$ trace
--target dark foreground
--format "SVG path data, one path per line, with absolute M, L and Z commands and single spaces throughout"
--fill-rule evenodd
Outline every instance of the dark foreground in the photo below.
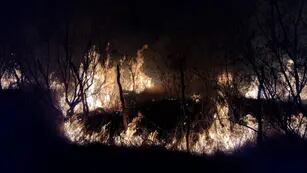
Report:
M 57 126 L 62 120 L 57 112 L 50 108 L 40 99 L 45 94 L 36 92 L 7 91 L 5 92 L 0 92 L 0 170 L 1 173 L 28 172 L 85 172 L 167 172 L 271 172 L 307 172 L 307 147 L 306 142 L 294 137 L 283 137 L 267 141 L 260 147 L 253 148 L 248 146 L 232 155 L 225 155 L 221 153 L 214 156 L 193 156 L 186 153 L 171 152 L 160 148 L 137 148 L 133 149 L 104 146 L 96 144 L 88 146 L 79 146 L 70 144 L 61 137 L 57 131 Z

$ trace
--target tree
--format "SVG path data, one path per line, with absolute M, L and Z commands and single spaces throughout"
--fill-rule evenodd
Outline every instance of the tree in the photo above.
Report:
M 75 113 L 75 108 L 80 102 L 82 106 L 82 112 L 84 116 L 87 116 L 89 112 L 89 109 L 87 101 L 87 92 L 93 83 L 95 73 L 98 62 L 97 49 L 91 45 L 90 36 L 86 35 L 87 40 L 82 40 L 88 43 L 83 47 L 84 43 L 80 43 L 80 40 L 76 40 L 72 39 L 74 38 L 74 32 L 71 33 L 70 27 L 67 23 L 67 25 L 63 47 L 63 54 L 60 53 L 60 49 L 58 47 L 58 59 L 59 75 L 64 87 L 65 102 L 69 107 L 66 113 L 69 118 Z M 80 52 L 76 50 L 84 50 Z
M 269 1 L 259 1 L 257 11 L 251 21 L 249 32 L 244 38 L 242 48 L 242 58 L 245 66 L 249 67 L 248 74 L 250 74 L 255 78 L 255 82 L 258 86 L 258 90 L 256 98 L 260 103 L 269 103 L 281 110 L 272 114 L 277 118 L 281 128 L 287 133 L 289 132 L 289 117 L 299 111 L 306 114 L 306 111 L 301 98 L 301 93 L 306 84 L 307 61 L 305 53 L 306 49 L 304 38 L 307 36 L 303 31 L 305 23 L 303 16 L 305 15 L 304 8 L 304 0 L 297 1 L 290 6 L 288 1 L 271 0 Z M 261 104 L 258 112 L 256 116 L 258 121 L 258 141 L 262 140 L 262 126 L 265 113 L 263 109 L 264 105 Z M 281 106 L 281 102 L 291 103 L 289 107 L 285 108 Z

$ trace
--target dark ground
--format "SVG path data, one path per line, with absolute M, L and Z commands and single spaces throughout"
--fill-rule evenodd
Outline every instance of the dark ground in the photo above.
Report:
M 57 114 L 40 99 L 45 95 L 36 91 L 30 91 L 26 92 L 16 91 L 0 91 L 0 114 L 1 118 L 0 123 L 0 173 L 29 172 L 114 172 L 204 172 L 307 172 L 307 147 L 306 142 L 293 137 L 284 137 L 267 141 L 260 147 L 255 148 L 251 147 L 247 147 L 231 155 L 218 154 L 214 156 L 193 156 L 186 153 L 172 152 L 159 148 L 122 148 L 106 146 L 95 144 L 88 146 L 79 146 L 70 144 L 57 134 L 56 126 L 61 120 Z

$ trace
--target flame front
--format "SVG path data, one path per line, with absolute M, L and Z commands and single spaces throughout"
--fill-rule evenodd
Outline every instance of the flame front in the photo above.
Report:
M 168 136 L 171 140 L 160 138 L 158 130 L 150 130 L 140 126 L 143 119 L 142 113 L 138 112 L 136 117 L 129 123 L 127 129 L 119 133 L 112 136 L 110 134 L 110 122 L 105 124 L 98 129 L 94 130 L 88 130 L 83 119 L 78 117 L 82 112 L 82 107 L 80 103 L 75 107 L 75 116 L 70 117 L 64 124 L 64 133 L 70 141 L 80 144 L 97 143 L 110 144 L 110 140 L 114 144 L 120 146 L 132 146 L 157 145 L 170 150 L 187 151 L 186 135 L 180 138 L 174 135 Z M 222 104 L 216 103 L 216 108 L 217 112 L 210 127 L 190 136 L 197 136 L 191 140 L 190 148 L 190 152 L 198 154 L 212 154 L 218 151 L 222 151 L 229 154 L 247 143 L 254 143 L 257 134 L 258 126 L 256 119 L 250 114 L 243 117 L 238 123 L 232 122 L 229 116 L 229 106 L 226 102 Z M 90 111 L 93 112 L 101 109 L 105 112 L 116 112 L 121 111 L 117 81 L 117 75 L 116 66 L 111 63 L 111 56 L 108 55 L 103 63 L 99 61 L 100 56 L 93 48 L 88 55 L 91 59 L 91 62 L 97 64 L 95 67 L 91 64 L 89 68 L 94 74 L 92 83 L 86 91 L 86 100 Z M 144 73 L 143 69 L 144 59 L 143 51 L 148 48 L 145 46 L 137 52 L 136 57 L 129 61 L 127 61 L 126 57 L 122 58 L 121 63 L 124 64 L 121 73 L 125 74 L 121 81 L 124 91 L 138 94 L 147 89 L 155 86 L 152 79 Z M 292 116 L 289 120 L 289 124 L 291 129 L 302 137 L 306 138 L 307 120 L 302 114 Z M 64 87 L 62 83 L 52 77 L 51 87 L 57 94 L 60 107 L 64 115 L 69 108 L 65 100 Z M 15 70 L 15 76 L 5 73 L 1 81 L 3 89 L 16 87 L 17 79 L 20 75 L 20 71 Z M 258 83 L 256 81 L 247 86 L 247 91 L 243 95 L 247 98 L 255 98 L 258 91 Z M 221 74 L 217 79 L 219 86 L 227 85 L 233 81 L 233 76 L 230 74 Z M 189 97 L 197 104 L 202 100 L 201 94 L 193 94 Z M 79 68 L 80 73 L 84 70 L 83 63 Z M 303 95 L 307 93 L 305 88 Z
M 228 105 L 219 105 L 218 103 L 217 108 L 218 112 L 215 116 L 214 120 L 210 128 L 197 134 L 197 140 L 192 142 L 190 151 L 197 154 L 212 154 L 217 151 L 231 152 L 249 142 L 253 142 L 256 136 L 257 124 L 255 119 L 250 115 L 246 116 L 243 120 L 247 127 L 232 122 L 229 120 L 228 111 Z M 128 125 L 127 129 L 112 137 L 115 145 L 122 146 L 131 146 L 154 145 L 162 146 L 168 149 L 186 151 L 186 142 L 185 137 L 179 139 L 175 137 L 171 141 L 159 138 L 158 130 L 151 131 L 139 126 L 139 125 L 143 118 L 143 114 L 139 113 Z M 115 83 L 115 71 L 114 67 L 110 67 L 106 70 L 99 64 L 97 71 L 94 84 L 89 92 L 89 97 L 88 97 L 91 110 L 92 110 L 98 107 L 107 107 L 111 109 L 117 106 L 118 100 L 117 89 Z M 107 128 L 108 124 L 103 126 L 99 132 L 86 132 L 85 123 L 75 118 L 65 122 L 65 131 L 68 138 L 72 141 L 82 144 L 97 142 L 108 144 L 108 140 L 110 137 Z M 152 80 L 141 71 L 141 67 L 143 63 L 143 57 L 139 51 L 136 63 L 132 66 L 138 76 L 135 77 L 135 84 L 131 83 L 132 79 L 124 81 L 125 90 L 132 91 L 134 90 L 137 93 L 142 92 L 145 88 L 153 86 Z M 194 93 L 191 97 L 196 103 L 200 101 L 201 96 Z M 226 80 L 225 76 L 220 77 L 221 81 L 225 81 Z M 106 89 L 101 91 L 100 88 L 105 88 Z M 106 80 L 106 76 L 110 77 Z M 95 90 L 100 89 L 100 92 Z M 108 73 L 107 75 L 102 75 Z

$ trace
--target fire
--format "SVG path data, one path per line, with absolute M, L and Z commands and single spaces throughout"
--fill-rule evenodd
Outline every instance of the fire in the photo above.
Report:
M 92 83 L 89 88 L 86 92 L 87 97 L 86 100 L 88 104 L 90 112 L 98 108 L 102 108 L 107 111 L 115 111 L 120 110 L 120 106 L 119 95 L 116 80 L 116 66 L 110 63 L 112 57 L 108 56 L 104 63 L 100 62 L 100 54 L 93 49 L 92 49 L 88 56 L 91 60 L 92 63 L 97 63 L 94 69 L 94 75 Z M 128 91 L 138 93 L 142 93 L 145 89 L 154 87 L 152 79 L 146 75 L 143 71 L 144 57 L 143 52 L 148 46 L 144 46 L 143 48 L 137 51 L 137 56 L 135 57 L 135 61 L 131 60 L 129 62 L 125 56 L 120 62 L 129 64 L 120 70 L 122 74 L 131 74 L 121 80 L 122 85 L 124 91 Z M 65 100 L 64 89 L 63 85 L 59 82 L 54 82 L 54 89 L 58 91 L 60 107 L 62 108 L 62 112 L 65 114 L 66 110 L 68 110 L 68 106 Z M 82 107 L 80 103 L 76 108 L 76 113 L 82 113 Z M 81 63 L 79 70 L 82 71 L 83 69 Z
M 14 69 L 14 72 L 12 73 L 10 73 L 7 71 L 6 70 L 1 79 L 1 81 L 0 79 L 2 89 L 17 88 L 18 82 L 17 84 L 18 80 L 17 78 L 21 78 L 21 71 L 18 69 Z
M 82 145 L 92 143 L 97 143 L 110 144 L 109 141 L 113 141 L 116 146 L 132 146 L 157 145 L 170 150 L 187 151 L 186 134 L 179 138 L 175 135 L 169 137 L 172 140 L 162 139 L 159 135 L 158 130 L 149 130 L 141 126 L 144 117 L 139 111 L 128 125 L 127 129 L 122 131 L 114 136 L 110 136 L 110 122 L 95 130 L 90 130 L 86 127 L 84 119 L 81 118 L 82 110 L 82 106 L 79 102 L 75 109 L 75 115 L 68 119 L 64 124 L 64 135 L 72 142 L 77 143 Z M 258 126 L 256 119 L 250 114 L 245 116 L 238 122 L 233 122 L 229 116 L 229 108 L 227 103 L 222 104 L 217 102 L 216 107 L 217 112 L 214 116 L 214 119 L 210 127 L 195 134 L 191 134 L 190 152 L 197 154 L 212 154 L 218 151 L 222 151 L 226 153 L 230 153 L 243 146 L 247 143 L 254 143 L 257 134 Z M 109 54 L 103 63 L 100 60 L 100 55 L 93 47 L 88 54 L 92 63 L 89 67 L 89 71 L 94 75 L 91 84 L 86 84 L 90 87 L 86 91 L 86 99 L 90 112 L 101 108 L 107 112 L 121 111 L 117 82 L 117 75 L 116 66 L 110 62 L 112 58 Z M 136 52 L 136 57 L 123 57 L 120 62 L 122 66 L 121 71 L 122 76 L 121 80 L 123 91 L 138 94 L 149 88 L 155 87 L 152 78 L 146 75 L 143 68 L 144 62 L 144 51 L 149 47 L 146 45 Z M 69 108 L 65 100 L 64 89 L 64 85 L 52 73 L 50 77 L 51 81 L 51 87 L 56 93 L 60 107 L 64 115 Z M 289 121 L 289 125 L 292 130 L 303 138 L 306 138 L 307 118 L 301 114 L 291 116 Z M 16 69 L 14 76 L 6 72 L 1 80 L 2 87 L 5 89 L 16 87 L 17 80 L 16 75 L 20 78 L 21 72 Z M 256 98 L 258 90 L 258 82 L 256 80 L 247 87 L 243 94 L 247 98 Z M 231 84 L 234 79 L 232 73 L 223 73 L 217 77 L 218 85 L 225 86 Z M 200 103 L 202 99 L 202 95 L 194 93 L 189 98 L 196 103 Z M 80 64 L 79 69 L 80 74 L 84 69 L 83 64 Z M 306 86 L 303 94 L 307 95 Z
M 226 153 L 230 153 L 243 146 L 248 142 L 253 143 L 256 137 L 257 124 L 255 119 L 252 115 L 248 115 L 242 120 L 246 125 L 246 127 L 236 123 L 232 123 L 229 119 L 228 112 L 228 107 L 224 105 L 217 105 L 218 113 L 220 115 L 215 115 L 215 118 L 210 128 L 201 132 L 197 134 L 197 139 L 191 147 L 191 152 L 198 154 L 213 154 L 218 151 L 222 151 Z M 166 146 L 168 148 L 174 148 L 181 151 L 186 151 L 186 141 L 184 136 L 182 139 L 178 139 L 174 138 L 172 142 Z
M 229 110 L 228 105 L 223 105 L 217 104 L 217 113 L 211 127 L 197 134 L 196 133 L 197 139 L 191 142 L 190 152 L 197 154 L 212 154 L 218 151 L 222 151 L 229 153 L 235 150 L 249 142 L 253 142 L 256 138 L 257 124 L 255 119 L 250 115 L 245 116 L 241 121 L 245 124 L 245 126 L 231 121 L 228 114 Z M 131 146 L 154 145 L 163 146 L 167 149 L 184 151 L 187 150 L 185 136 L 179 139 L 174 136 L 170 142 L 165 142 L 169 140 L 159 138 L 159 134 L 157 130 L 149 131 L 145 128 L 140 126 L 143 116 L 140 112 L 128 125 L 128 128 L 117 135 L 113 137 L 114 144 L 120 146 Z M 65 122 L 65 129 L 67 137 L 72 141 L 82 144 L 97 142 L 108 144 L 109 135 L 108 128 L 108 124 L 103 126 L 99 132 L 86 132 L 86 129 L 82 121 L 80 121 L 76 118 Z M 200 102 L 201 96 L 194 93 L 191 97 L 195 102 Z
M 93 50 L 89 55 L 92 59 L 92 63 L 97 63 L 94 74 L 93 82 L 87 91 L 87 101 L 90 111 L 96 110 L 98 108 L 102 108 L 107 111 L 116 111 L 120 110 L 120 106 L 118 90 L 116 80 L 116 67 L 110 64 L 111 56 L 107 56 L 104 64 L 99 61 L 100 55 Z M 124 57 L 121 61 L 121 63 L 126 65 L 121 70 L 121 74 L 130 74 L 121 81 L 124 90 L 137 93 L 142 93 L 145 89 L 154 87 L 152 79 L 146 75 L 143 71 L 144 58 L 143 51 L 149 47 L 146 44 L 142 49 L 138 50 L 135 58 L 129 61 Z M 84 123 L 76 118 L 70 118 L 64 125 L 65 135 L 72 141 L 81 144 L 96 142 L 106 143 L 109 137 L 107 129 L 108 125 L 103 126 L 100 132 L 87 132 Z M 139 146 L 146 142 L 157 143 L 157 131 L 140 134 L 137 133 L 138 125 L 143 117 L 140 112 L 128 125 L 127 130 L 120 133 L 120 135 L 114 137 L 115 145 L 135 146 Z M 54 82 L 52 87 L 56 90 L 59 90 L 59 102 L 64 114 L 68 108 L 68 105 L 66 104 L 64 95 L 62 94 L 60 90 L 64 90 L 62 84 L 58 82 Z M 78 105 L 76 109 L 76 113 L 81 113 L 82 109 L 81 105 Z M 82 63 L 79 70 L 82 71 Z
M 199 94 L 194 94 L 196 93 L 192 94 L 190 98 L 196 103 L 199 103 L 201 99 L 201 95 Z
M 67 123 L 66 121 L 64 124 L 64 132 L 66 136 L 70 141 L 81 144 L 85 144 L 97 142 L 102 143 L 106 143 L 109 137 L 107 129 L 107 126 L 110 124 L 107 124 L 101 127 L 100 131 L 96 132 L 87 132 L 87 131 L 83 123 L 77 118 L 70 118 Z
M 101 127 L 100 131 L 93 132 L 95 131 L 88 131 L 85 126 L 84 122 L 75 117 L 68 119 L 68 121 L 64 123 L 64 131 L 69 140 L 76 143 L 83 145 L 83 144 L 94 143 L 100 143 L 107 144 L 110 137 L 108 129 L 109 123 Z M 142 132 L 138 132 L 139 128 L 140 130 L 139 124 L 142 120 L 143 116 L 141 113 L 138 113 L 138 116 L 133 119 L 128 125 L 127 130 L 121 132 L 119 135 L 113 136 L 114 144 L 120 146 L 141 146 L 146 144 L 149 145 L 159 145 L 162 143 L 158 138 L 158 132 L 156 131 L 149 132 L 148 130 L 142 128 Z
M 143 117 L 144 116 L 140 113 L 138 113 L 138 116 L 133 119 L 128 125 L 128 126 L 127 130 L 120 133 L 120 135 L 115 137 L 115 144 L 121 146 L 141 146 L 145 144 L 152 145 L 159 145 L 160 143 L 159 139 L 157 138 L 158 134 L 158 132 L 157 131 L 149 132 L 148 130 L 144 129 L 142 129 L 142 133 L 137 133 L 139 123 L 140 123 Z
M 217 104 L 217 113 L 211 127 L 197 134 L 197 140 L 192 141 L 190 151 L 193 153 L 204 154 L 211 154 L 217 151 L 231 152 L 248 142 L 252 142 L 256 137 L 257 124 L 255 120 L 251 115 L 247 115 L 242 121 L 246 124 L 246 127 L 230 121 L 228 113 L 228 106 Z M 93 84 L 87 92 L 90 111 L 100 107 L 111 110 L 117 107 L 119 103 L 118 98 L 118 92 L 116 84 L 116 69 L 108 64 L 98 64 L 97 66 Z M 157 130 L 150 131 L 140 126 L 143 116 L 140 112 L 136 117 L 129 123 L 127 129 L 114 136 L 113 137 L 114 144 L 120 146 L 131 146 L 154 145 L 164 146 L 168 149 L 182 150 L 186 150 L 186 143 L 185 136 L 180 139 L 178 139 L 174 136 L 170 142 L 165 142 L 169 140 L 159 138 L 159 134 Z M 126 75 L 129 71 L 131 75 L 126 78 L 122 81 L 123 87 L 126 91 L 131 91 L 137 93 L 144 91 L 147 88 L 153 87 L 152 79 L 143 73 L 142 68 L 144 61 L 143 51 L 148 47 L 144 46 L 143 48 L 137 51 L 137 55 L 134 61 L 128 62 L 128 69 L 122 69 Z M 65 123 L 64 128 L 66 135 L 71 141 L 83 144 L 97 142 L 108 144 L 109 135 L 108 124 L 104 125 L 99 132 L 87 132 L 83 121 L 73 118 Z M 218 79 L 219 85 L 224 85 L 232 81 L 232 75 L 221 75 Z M 201 101 L 201 95 L 197 94 L 191 95 L 191 99 L 197 103 Z M 98 59 L 99 55 L 95 54 L 94 58 Z
M 297 115 L 292 115 L 289 121 L 290 121 L 289 124 L 290 128 L 292 131 L 294 133 L 298 135 L 303 138 L 307 138 L 307 120 L 306 116 L 305 116 L 301 113 Z
M 233 77 L 231 73 L 221 73 L 223 74 L 219 75 L 217 80 L 219 85 L 225 85 L 231 83 L 233 81 Z
M 248 89 L 244 92 L 245 94 L 243 95 L 247 98 L 249 98 L 256 99 L 258 94 L 258 90 L 259 84 L 258 80 L 255 79 L 255 81 L 250 83 L 250 85 L 246 88 Z
M 223 115 L 219 118 L 216 118 L 211 126 L 208 130 L 198 134 L 199 139 L 194 146 L 192 150 L 197 153 L 201 153 L 212 154 L 217 151 L 222 151 L 228 153 L 230 153 L 235 150 L 243 146 L 247 143 L 253 143 L 256 137 L 256 132 L 251 129 L 257 130 L 257 124 L 254 117 L 248 114 L 242 121 L 247 124 L 247 126 L 252 128 L 252 129 L 248 128 L 236 123 L 231 123 L 227 116 Z M 227 109 L 225 106 L 223 109 Z

